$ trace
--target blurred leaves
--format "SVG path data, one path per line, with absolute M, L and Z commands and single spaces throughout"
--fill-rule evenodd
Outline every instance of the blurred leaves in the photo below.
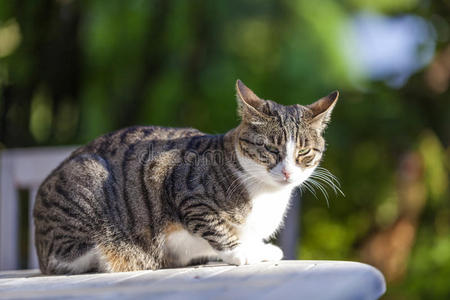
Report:
M 396 1 L 384 0 L 347 0 L 351 4 L 356 8 L 360 9 L 369 10 L 379 11 L 389 13 L 399 13 L 410 10 L 416 7 L 421 2 L 418 0 L 400 0 Z
M 0 24 L 0 58 L 5 57 L 11 54 L 19 45 L 21 40 L 21 36 L 20 29 L 18 24 L 15 19 L 11 19 L 4 22 L 4 24 Z
M 30 129 L 31 132 L 36 141 L 41 142 L 46 140 L 49 138 L 52 120 L 52 101 L 49 96 L 47 90 L 43 86 L 38 88 L 33 96 L 31 104 Z
M 419 141 L 419 150 L 424 161 L 425 173 L 425 181 L 429 194 L 430 200 L 434 202 L 433 204 L 440 204 L 435 202 L 444 201 L 446 193 L 448 192 L 449 180 L 448 176 L 450 169 L 449 160 L 442 145 L 435 135 L 430 131 L 426 131 L 422 135 Z

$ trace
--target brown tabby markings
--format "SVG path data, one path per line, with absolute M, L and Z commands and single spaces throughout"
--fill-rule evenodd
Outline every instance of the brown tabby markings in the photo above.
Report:
M 123 254 L 118 252 L 117 250 L 104 248 L 106 249 L 101 249 L 101 252 L 105 257 L 108 262 L 110 270 L 113 272 L 121 272 L 132 271 L 132 269 L 130 269 L 130 259 L 126 257 L 123 256 Z
M 164 231 L 166 236 L 170 235 L 172 233 L 179 231 L 183 229 L 182 225 L 178 223 L 170 223 L 172 224 L 168 224 Z

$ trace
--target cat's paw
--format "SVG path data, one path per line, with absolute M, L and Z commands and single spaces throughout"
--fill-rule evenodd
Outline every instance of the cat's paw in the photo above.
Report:
M 283 254 L 282 250 L 278 247 L 272 244 L 264 244 L 259 250 L 259 252 L 261 256 L 261 261 L 278 261 L 282 259 L 283 258 Z
M 262 261 L 255 251 L 254 247 L 250 247 L 249 245 L 243 245 L 241 244 L 231 250 L 227 250 L 219 252 L 219 257 L 226 263 L 239 266 L 241 265 L 250 264 L 256 263 Z
M 275 245 L 269 244 L 260 243 L 252 245 L 242 244 L 238 246 L 232 250 L 228 250 L 219 252 L 220 258 L 226 263 L 234 265 L 238 265 L 252 264 L 257 263 L 263 261 L 277 261 L 282 259 L 283 253 L 281 249 Z

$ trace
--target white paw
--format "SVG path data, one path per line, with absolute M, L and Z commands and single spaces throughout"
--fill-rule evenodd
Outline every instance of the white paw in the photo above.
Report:
M 278 247 L 272 244 L 264 244 L 260 249 L 261 261 L 278 261 L 282 259 L 283 258 L 283 254 L 282 250 Z
M 241 244 L 232 250 L 228 250 L 219 252 L 219 257 L 226 263 L 234 265 L 238 265 L 252 264 L 257 263 L 263 261 L 276 261 L 281 260 L 283 256 L 283 252 L 279 247 L 269 244 L 257 243 L 259 244 Z
M 234 265 L 240 265 L 256 263 L 260 261 L 256 256 L 253 249 L 248 245 L 243 245 L 241 244 L 236 247 L 232 250 L 228 250 L 219 252 L 219 257 L 226 263 Z

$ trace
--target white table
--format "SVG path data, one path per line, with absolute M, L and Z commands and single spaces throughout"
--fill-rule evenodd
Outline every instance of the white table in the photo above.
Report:
M 331 261 L 279 261 L 237 267 L 221 264 L 152 271 L 74 275 L 68 276 L 42 276 L 38 270 L 6 271 L 0 272 L 0 299 L 162 299 L 275 299 L 279 300 L 290 299 L 378 299 L 386 290 L 384 276 L 372 266 L 355 262 Z

